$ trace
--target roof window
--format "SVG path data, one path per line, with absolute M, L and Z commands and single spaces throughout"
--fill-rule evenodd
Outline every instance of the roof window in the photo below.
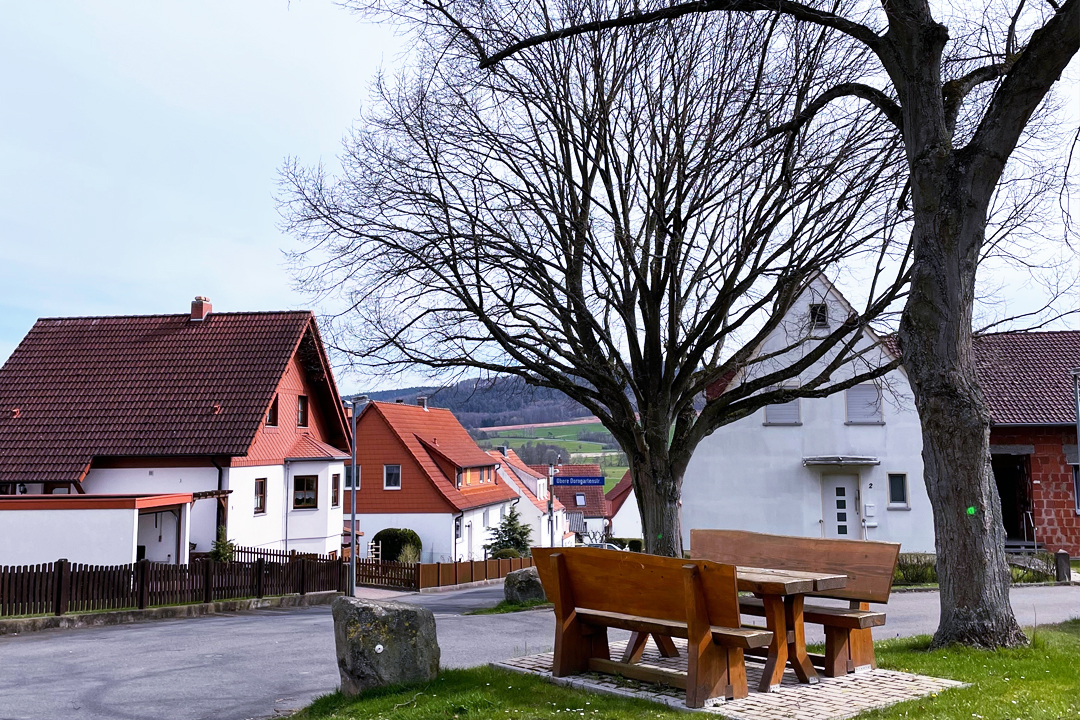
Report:
M 584 507 L 586 504 L 586 497 L 584 493 L 576 493 L 575 496 L 575 505 L 579 507 Z

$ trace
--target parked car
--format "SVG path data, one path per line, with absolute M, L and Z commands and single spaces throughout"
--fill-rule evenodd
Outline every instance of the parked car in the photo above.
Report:
M 586 546 L 597 548 L 622 551 L 624 549 L 612 543 L 608 543 L 590 543 Z

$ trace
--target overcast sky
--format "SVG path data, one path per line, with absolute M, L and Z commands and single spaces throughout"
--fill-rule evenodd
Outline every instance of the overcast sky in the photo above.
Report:
M 306 306 L 303 298 L 293 291 L 280 254 L 289 241 L 275 228 L 278 218 L 273 198 L 277 170 L 287 155 L 298 155 L 306 164 L 335 158 L 343 134 L 358 114 L 378 65 L 392 66 L 401 40 L 386 29 L 368 25 L 326 0 L 207 0 L 50 2 L 6 3 L 0 29 L 0 339 L 1 364 L 38 317 L 186 312 L 194 295 L 207 295 L 219 311 L 292 309 Z
M 6 3 L 0 28 L 0 328 L 1 364 L 38 317 L 186 312 L 194 295 L 209 295 L 217 311 L 296 309 L 309 307 L 292 287 L 280 252 L 291 244 L 276 228 L 278 217 L 273 198 L 277 171 L 286 156 L 297 155 L 304 164 L 333 163 L 343 134 L 358 115 L 378 66 L 393 67 L 404 41 L 386 28 L 366 24 L 326 0 L 244 0 L 68 1 Z

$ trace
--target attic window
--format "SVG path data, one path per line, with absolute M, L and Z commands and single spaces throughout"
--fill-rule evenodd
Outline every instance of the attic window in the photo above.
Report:
M 278 396 L 275 395 L 268 410 L 265 424 L 268 426 L 278 426 Z
M 579 507 L 584 507 L 586 504 L 586 497 L 584 493 L 576 493 L 575 496 L 575 505 Z
M 308 427 L 309 423 L 308 401 L 308 397 L 304 395 L 298 395 L 297 427 Z
M 809 315 L 810 327 L 813 329 L 827 329 L 829 325 L 827 304 L 809 304 Z

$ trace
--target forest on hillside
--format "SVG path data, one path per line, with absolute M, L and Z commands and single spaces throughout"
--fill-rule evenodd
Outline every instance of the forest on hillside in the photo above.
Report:
M 467 429 L 479 429 L 497 426 L 562 422 L 590 416 L 587 410 L 558 391 L 528 386 L 519 378 L 506 377 L 488 381 L 475 379 L 468 379 L 446 387 L 413 387 L 368 393 L 370 399 L 391 402 L 399 400 L 412 404 L 416 402 L 418 396 L 427 396 L 430 407 L 448 408 Z

